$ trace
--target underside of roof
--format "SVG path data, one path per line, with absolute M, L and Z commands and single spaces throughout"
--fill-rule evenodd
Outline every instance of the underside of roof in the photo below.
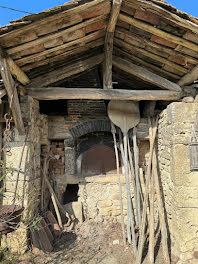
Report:
M 39 86 L 42 80 L 42 86 L 85 87 L 99 88 L 102 87 L 101 75 L 102 75 L 102 66 L 104 59 L 104 47 L 106 31 L 109 21 L 112 5 L 112 1 L 108 0 L 98 0 L 86 1 L 83 0 L 79 1 L 72 1 L 65 4 L 37 14 L 26 16 L 20 19 L 13 21 L 7 26 L 0 28 L 0 45 L 19 68 L 27 75 L 30 80 L 30 85 Z M 163 1 L 155 0 L 123 0 L 115 29 L 113 43 L 113 56 L 127 60 L 171 81 L 177 83 L 180 79 L 194 68 L 198 63 L 198 20 L 191 16 L 178 10 Z M 119 67 L 118 63 L 113 63 L 113 80 L 115 88 L 134 89 L 155 89 L 156 86 L 134 75 L 126 72 L 124 68 Z

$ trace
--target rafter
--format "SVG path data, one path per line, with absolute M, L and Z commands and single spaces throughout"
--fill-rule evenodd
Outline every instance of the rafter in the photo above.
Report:
M 191 71 L 186 74 L 178 81 L 178 85 L 182 86 L 187 85 L 192 83 L 198 79 L 198 65 L 194 67 Z
M 119 15 L 122 2 L 122 0 L 113 0 L 112 8 L 110 18 L 109 23 L 107 27 L 106 38 L 105 36 L 104 52 L 105 56 L 103 57 L 105 58 L 103 68 L 103 88 L 106 89 L 112 89 L 112 61 L 113 45 L 113 41 L 116 23 Z
M 28 77 L 17 65 L 10 56 L 9 57 L 5 50 L 1 47 L 0 48 L 0 57 L 3 57 L 6 61 L 7 59 L 7 63 L 8 63 L 11 74 L 16 77 L 19 82 L 24 85 L 27 85 L 30 81 Z
M 181 95 L 180 92 L 171 91 L 163 90 L 130 90 L 114 89 L 110 89 L 76 88 L 66 88 L 54 87 L 42 88 L 36 87 L 38 88 L 31 88 L 27 89 L 27 94 L 38 100 L 48 100 L 71 99 L 80 99 L 103 100 L 134 100 L 138 101 L 143 100 L 175 100 L 179 99 Z
M 122 70 L 139 78 L 156 86 L 163 89 L 175 91 L 181 91 L 181 87 L 179 85 L 172 82 L 158 75 L 151 72 L 140 66 L 138 66 L 127 60 L 119 57 L 114 56 L 113 59 L 113 65 Z
M 24 134 L 24 127 L 21 112 L 18 96 L 15 84 L 10 72 L 9 66 L 6 58 L 2 57 L 0 54 L 0 66 L 1 74 L 5 88 L 7 92 L 11 109 L 14 122 L 19 133 L 20 134 Z
M 176 44 L 181 45 L 197 52 L 198 50 L 198 45 L 186 40 L 171 34 L 163 31 L 148 24 L 143 22 L 136 19 L 123 14 L 120 14 L 119 17 L 120 20 L 134 26 L 150 33 L 162 38 L 167 39 L 172 42 Z
M 40 77 L 35 78 L 30 84 L 26 86 L 26 88 L 39 87 L 45 87 L 65 79 L 69 77 L 80 73 L 90 69 L 102 63 L 104 56 L 103 54 L 99 54 L 91 57 L 87 59 L 81 60 L 78 61 L 57 69 L 48 73 L 44 74 Z

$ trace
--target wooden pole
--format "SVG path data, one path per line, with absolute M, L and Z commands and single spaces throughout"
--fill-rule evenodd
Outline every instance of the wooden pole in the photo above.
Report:
M 146 176 L 146 182 L 144 198 L 143 209 L 142 214 L 142 218 L 140 232 L 138 249 L 137 258 L 137 264 L 141 264 L 143 251 L 144 243 L 145 228 L 146 222 L 146 217 L 148 202 L 149 187 L 150 183 L 151 173 L 151 168 L 153 152 L 154 148 L 154 144 L 157 130 L 157 126 L 158 118 L 156 118 L 155 127 L 154 125 L 153 132 L 153 136 L 150 135 L 150 151 L 149 155 L 147 171 Z
M 138 223 L 139 228 L 141 224 L 141 213 L 140 196 L 140 189 L 139 172 L 139 150 L 137 144 L 137 127 L 133 128 L 133 146 L 134 156 L 135 172 L 136 186 L 136 190 L 133 190 L 136 192 L 137 202 L 137 208 L 136 208 Z
M 154 242 L 155 244 L 154 237 L 154 173 L 152 168 L 151 180 L 150 181 L 149 199 L 150 204 L 149 219 L 149 244 L 148 253 L 149 263 L 152 264 L 154 263 Z M 149 127 L 149 133 L 150 139 L 153 135 L 153 131 L 151 123 L 151 119 L 149 118 L 148 117 Z M 151 150 L 150 151 L 151 153 Z
M 153 169 L 155 184 L 156 193 L 158 208 L 159 215 L 160 225 L 162 240 L 162 249 L 164 257 L 165 264 L 170 264 L 170 258 L 168 248 L 167 229 L 165 219 L 165 215 L 163 203 L 161 195 L 160 186 L 160 180 L 157 167 L 157 161 L 156 146 L 154 149 L 152 163 L 153 161 Z
M 117 173 L 118 183 L 120 198 L 120 203 L 121 217 L 121 221 L 123 237 L 123 243 L 125 248 L 126 246 L 126 237 L 125 232 L 124 219 L 123 208 L 122 191 L 122 187 L 120 178 L 119 165 L 119 156 L 118 152 L 116 138 L 116 134 L 115 136 L 116 132 L 115 126 L 112 121 L 111 123 L 111 127 L 114 143 L 115 154 L 116 160 Z

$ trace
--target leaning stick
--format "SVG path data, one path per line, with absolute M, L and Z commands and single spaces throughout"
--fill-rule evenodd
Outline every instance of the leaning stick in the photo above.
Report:
M 140 189 L 139 172 L 139 164 L 138 166 L 139 158 L 139 152 L 137 144 L 137 131 L 135 127 L 133 129 L 133 146 L 134 156 L 135 172 L 136 186 L 136 190 L 137 203 L 137 207 L 136 209 L 138 222 L 139 228 L 141 224 L 141 214 L 140 197 Z
M 115 133 L 116 135 L 116 131 L 115 126 L 112 121 L 111 123 L 111 127 L 114 143 L 115 154 L 116 160 L 117 173 L 118 183 L 120 198 L 120 202 L 121 218 L 121 222 L 123 237 L 123 242 L 125 248 L 126 246 L 126 237 L 125 232 L 124 219 L 123 208 L 122 193 L 122 189 L 120 177 L 119 166 L 119 158 L 116 139 Z
M 150 183 L 150 188 L 149 192 L 150 192 L 149 196 L 150 206 L 149 225 L 149 244 L 148 253 L 149 263 L 152 264 L 154 263 L 154 173 L 152 168 L 152 171 Z M 149 120 L 149 136 L 152 137 L 152 127 L 150 117 Z M 153 152 L 154 154 L 154 151 Z M 153 164 L 152 165 L 153 167 Z
M 161 196 L 160 189 L 160 185 L 159 180 L 160 182 L 157 166 L 157 161 L 156 148 L 154 148 L 153 157 L 153 169 L 155 182 L 156 192 L 157 201 L 159 214 L 160 225 L 162 240 L 162 248 L 165 261 L 164 263 L 166 264 L 170 264 L 170 259 L 168 250 L 167 231 L 165 220 L 165 215 L 164 211 L 163 202 Z
M 156 118 L 155 127 L 154 125 L 153 132 L 153 136 L 149 135 L 150 139 L 150 151 L 149 155 L 148 166 L 146 176 L 147 174 L 146 183 L 144 199 L 142 215 L 142 219 L 141 224 L 139 241 L 137 257 L 137 264 L 141 264 L 143 250 L 144 242 L 144 237 L 146 221 L 146 215 L 148 203 L 148 199 L 149 189 L 151 174 L 151 166 L 153 153 L 154 145 L 157 129 L 157 124 L 158 118 Z

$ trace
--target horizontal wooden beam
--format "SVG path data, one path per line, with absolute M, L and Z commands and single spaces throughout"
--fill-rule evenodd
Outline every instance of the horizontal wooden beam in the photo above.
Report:
M 175 100 L 179 99 L 181 95 L 179 92 L 163 90 L 132 90 L 110 89 L 105 89 L 83 88 L 64 88 L 56 87 L 40 88 L 31 88 L 27 89 L 27 94 L 35 99 L 40 100 L 49 100 L 72 99 L 80 99 L 103 100 L 133 100 L 137 101 L 144 100 Z
M 102 63 L 104 56 L 103 54 L 99 54 L 91 57 L 87 59 L 81 60 L 63 67 L 58 68 L 58 69 L 42 75 L 43 76 L 34 79 L 26 88 L 38 87 L 42 87 L 49 86 L 49 85 L 65 79 L 69 77 L 85 71 L 90 69 L 96 66 L 101 63 Z
M 9 66 L 10 71 L 12 75 L 16 77 L 19 82 L 24 85 L 27 85 L 30 81 L 28 77 L 20 68 L 6 52 L 1 46 L 0 48 L 0 58 L 2 58 L 6 59 Z
M 198 65 L 194 67 L 190 72 L 185 75 L 178 81 L 178 85 L 182 86 L 191 84 L 192 83 L 198 79 Z
M 162 38 L 167 39 L 172 42 L 179 45 L 186 47 L 197 52 L 198 50 L 198 45 L 186 40 L 171 34 L 161 30 L 148 24 L 134 18 L 127 16 L 123 14 L 120 14 L 119 17 L 120 20 L 134 26 L 157 36 Z
M 139 78 L 156 86 L 160 88 L 169 90 L 173 91 L 177 91 L 179 92 L 181 91 L 181 87 L 178 85 L 156 74 L 155 74 L 140 66 L 138 66 L 127 60 L 119 57 L 114 56 L 113 59 L 113 65 L 122 70 Z

